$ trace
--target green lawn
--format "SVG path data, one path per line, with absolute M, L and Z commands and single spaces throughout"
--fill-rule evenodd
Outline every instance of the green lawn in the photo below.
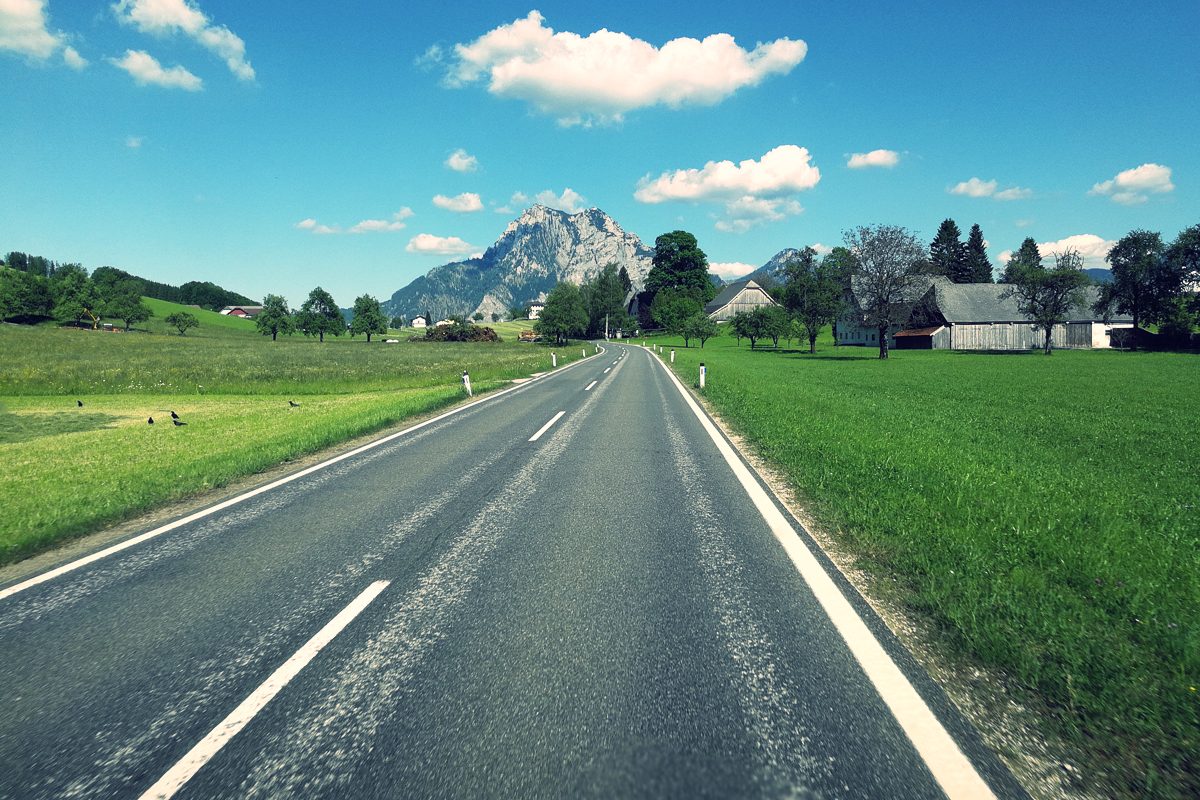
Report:
M 271 339 L 214 321 L 183 336 L 142 332 L 110 333 L 44 326 L 0 326 L 0 460 L 6 465 L 0 493 L 0 564 L 17 560 L 63 540 L 171 501 L 185 498 L 294 458 L 462 400 L 461 372 L 468 369 L 476 393 L 494 390 L 519 377 L 551 368 L 549 348 L 506 341 L 498 344 L 442 344 L 365 342 L 365 338 L 329 338 L 323 343 L 301 337 Z M 557 350 L 560 366 L 581 357 L 578 348 Z M 175 410 L 188 424 L 184 428 L 171 425 L 166 409 Z
M 868 348 L 835 348 L 826 336 L 816 357 L 794 351 L 752 350 L 722 336 L 701 350 L 664 337 L 655 341 L 676 347 L 676 372 L 694 385 L 700 360 L 708 366 L 706 399 L 756 451 L 787 476 L 822 526 L 859 557 L 866 568 L 899 587 L 905 602 L 934 621 L 951 645 L 973 658 L 1004 669 L 1048 701 L 1060 729 L 1114 767 L 1131 795 L 1200 793 L 1200 621 L 1200 431 L 1196 424 L 1200 363 L 1196 355 L 1081 351 L 1000 355 L 902 351 L 881 363 Z

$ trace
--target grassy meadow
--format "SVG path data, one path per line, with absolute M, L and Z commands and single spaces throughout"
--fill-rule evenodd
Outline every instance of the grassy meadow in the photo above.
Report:
M 155 319 L 145 324 L 152 332 L 110 333 L 48 326 L 0 325 L 0 454 L 6 469 L 0 485 L 0 564 L 21 559 L 67 538 L 212 489 L 295 458 L 462 400 L 461 371 L 469 370 L 476 393 L 494 390 L 519 377 L 550 369 L 550 349 L 509 340 L 498 344 L 410 343 L 402 331 L 398 345 L 328 337 L 324 344 L 299 336 L 271 340 L 256 333 L 252 323 L 209 313 L 185 336 L 153 332 Z M 579 348 L 557 349 L 560 366 L 581 357 Z M 188 425 L 175 428 L 166 410 L 175 410 Z M 151 301 L 171 308 L 154 310 L 159 317 L 180 307 Z
M 902 601 L 927 617 L 958 652 L 1006 671 L 1049 703 L 1058 729 L 1097 756 L 1130 795 L 1193 796 L 1200 793 L 1200 517 L 1200 429 L 1196 424 L 1200 361 L 1196 355 L 1089 351 L 997 355 L 935 351 L 899 351 L 881 363 L 874 348 L 835 348 L 827 335 L 815 356 L 795 350 L 754 350 L 721 336 L 701 350 L 663 336 L 654 341 L 677 349 L 675 370 L 693 386 L 702 360 L 708 369 L 704 395 L 718 413 L 793 485 L 819 523 L 887 585 L 897 586 Z

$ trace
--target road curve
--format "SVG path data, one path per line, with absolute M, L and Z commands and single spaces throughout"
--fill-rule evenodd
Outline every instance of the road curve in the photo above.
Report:
M 265 491 L 38 583 L 16 584 L 0 595 L 0 798 L 70 797 L 897 797 L 1025 796 L 1017 784 L 863 602 L 818 552 L 808 581 L 768 518 L 776 500 L 755 501 L 709 429 L 662 364 L 643 348 L 612 344 L 603 352 Z M 898 704 L 828 609 L 830 586 L 912 695 Z M 920 725 L 904 720 L 913 703 L 932 712 Z M 796 546 L 816 550 L 789 518 Z

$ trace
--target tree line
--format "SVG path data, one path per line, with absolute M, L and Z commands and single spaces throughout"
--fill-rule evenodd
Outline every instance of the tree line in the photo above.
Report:
M 79 264 L 54 264 L 47 274 L 10 267 L 6 265 L 0 269 L 0 319 L 28 322 L 53 319 L 66 323 L 86 323 L 96 329 L 103 317 L 122 320 L 128 329 L 152 317 L 152 311 L 142 300 L 142 283 L 111 267 L 101 267 L 91 275 Z

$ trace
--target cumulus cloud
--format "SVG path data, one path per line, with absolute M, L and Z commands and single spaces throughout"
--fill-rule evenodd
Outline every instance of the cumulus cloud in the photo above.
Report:
M 515 213 L 515 210 L 523 208 L 530 198 L 522 192 L 518 191 L 513 193 L 509 201 L 505 205 L 494 207 L 494 213 L 508 214 Z
M 379 232 L 392 232 L 401 230 L 406 227 L 405 220 L 414 215 L 412 208 L 404 207 L 386 219 L 365 219 L 344 230 L 340 226 L 322 224 L 311 218 L 300 221 L 293 227 L 320 235 L 343 234 L 359 234 Z
M 755 271 L 758 267 L 754 265 L 741 262 L 709 262 L 709 272 L 718 276 L 726 280 L 734 280 L 739 279 Z
M 831 253 L 834 248 L 819 242 L 815 242 L 809 246 L 820 255 L 825 255 Z
M 445 255 L 455 255 L 470 254 L 478 248 L 457 237 L 440 237 L 426 233 L 421 233 L 411 239 L 405 249 L 411 253 Z
M 820 179 L 820 171 L 811 161 L 810 152 L 805 148 L 793 145 L 782 145 L 771 150 L 758 160 L 748 159 L 735 164 L 731 161 L 709 161 L 703 168 L 682 169 L 663 173 L 653 180 L 648 174 L 640 180 L 634 195 L 639 202 L 655 204 L 675 200 L 725 203 L 726 217 L 715 224 L 722 231 L 743 232 L 756 225 L 777 220 L 802 212 L 800 204 L 789 196 L 816 186 Z
M 1076 250 L 1083 258 L 1085 267 L 1108 267 L 1104 259 L 1115 244 L 1116 240 L 1107 240 L 1093 234 L 1077 234 L 1055 241 L 1037 243 L 1038 250 L 1048 264 L 1053 265 L 1053 253 L 1063 254 L 1069 250 Z M 1011 249 L 999 253 L 999 262 L 1002 266 L 1009 261 L 1014 253 Z
M 460 86 L 486 79 L 491 94 L 524 101 L 566 125 L 619 122 L 628 111 L 658 105 L 677 108 L 687 105 L 714 105 L 745 86 L 755 86 L 772 74 L 786 74 L 803 60 L 808 50 L 805 41 L 782 38 L 744 51 L 729 34 L 717 33 L 700 40 L 682 37 L 666 42 L 661 48 L 619 32 L 602 29 L 586 36 L 545 27 L 542 14 L 532 10 L 527 17 L 498 27 L 469 43 L 455 45 L 449 58 L 439 49 L 427 51 L 425 61 L 446 61 L 448 85 Z
M 574 214 L 586 208 L 587 199 L 569 187 L 564 189 L 561 195 L 556 195 L 552 190 L 548 189 L 539 192 L 534 198 L 536 202 L 542 205 Z
M 233 74 L 241 80 L 248 81 L 255 79 L 255 71 L 246 58 L 244 41 L 225 26 L 214 25 L 208 17 L 189 0 L 118 0 L 112 7 L 114 13 L 121 23 L 133 25 L 141 32 L 159 36 L 181 33 L 192 39 L 222 59 Z
M 202 87 L 202 80 L 182 66 L 164 68 L 155 58 L 145 51 L 128 50 L 121 59 L 109 58 L 109 62 L 128 73 L 140 85 L 153 85 L 169 88 L 179 88 L 188 91 L 199 91 Z
M 875 167 L 892 168 L 898 163 L 899 155 L 896 151 L 884 149 L 878 149 L 865 153 L 855 153 L 850 156 L 846 166 L 852 169 L 859 169 Z
M 454 151 L 446 160 L 445 165 L 450 169 L 459 172 L 475 172 L 478 168 L 478 161 L 476 157 L 467 153 L 464 149 L 461 148 Z
M 947 191 L 952 194 L 977 198 L 990 198 L 1002 201 L 1026 199 L 1032 196 L 1032 190 L 1014 186 L 998 191 L 998 182 L 994 180 L 984 181 L 976 177 L 973 177 L 967 181 L 960 182 Z
M 459 213 L 467 213 L 481 211 L 483 207 L 480 196 L 475 193 L 462 193 L 453 197 L 449 197 L 439 194 L 432 198 L 433 204 L 440 208 Z
M 1167 193 L 1173 191 L 1175 187 L 1171 180 L 1171 168 L 1153 163 L 1146 163 L 1134 168 L 1122 171 L 1112 179 L 1095 184 L 1088 194 L 1108 196 L 1115 202 L 1126 205 L 1142 204 L 1149 199 L 1148 195 L 1152 193 Z
M 49 30 L 44 0 L 0 0 L 0 51 L 8 51 L 40 61 L 45 61 L 57 53 L 61 53 L 64 63 L 76 70 L 86 67 L 88 63 L 74 48 L 67 44 L 68 36 L 62 32 Z

